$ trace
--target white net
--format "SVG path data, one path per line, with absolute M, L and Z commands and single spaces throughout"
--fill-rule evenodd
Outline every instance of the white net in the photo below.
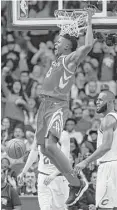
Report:
M 54 14 L 57 19 L 60 20 L 60 24 L 56 25 L 61 28 L 61 32 L 60 33 L 61 35 L 68 34 L 71 36 L 73 36 L 78 37 L 82 32 L 82 31 L 86 30 L 87 26 L 87 21 L 88 15 L 87 11 L 69 10 L 56 10 Z

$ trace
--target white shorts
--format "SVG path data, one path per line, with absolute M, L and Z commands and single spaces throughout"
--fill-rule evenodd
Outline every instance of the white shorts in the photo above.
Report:
M 57 176 L 47 187 L 44 183 L 44 182 L 46 175 L 40 174 L 38 176 L 38 197 L 39 205 L 41 210 L 65 210 L 67 209 L 65 203 L 69 196 L 69 192 L 68 181 L 62 176 Z
M 105 208 L 112 208 L 117 207 L 117 161 L 110 161 L 112 162 L 101 163 L 98 169 L 97 178 L 96 195 L 96 207 Z

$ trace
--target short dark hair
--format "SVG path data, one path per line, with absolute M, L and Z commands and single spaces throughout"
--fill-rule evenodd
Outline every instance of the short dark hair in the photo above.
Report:
M 18 124 L 17 124 L 14 129 L 14 132 L 16 128 L 17 130 L 17 128 L 22 130 L 23 133 L 25 133 L 24 124 L 20 124 L 22 123 Z
M 7 157 L 3 157 L 1 160 L 2 163 L 3 160 L 7 160 L 9 165 L 11 164 L 9 159 Z
M 71 121 L 75 122 L 73 123 L 76 124 L 76 120 L 73 118 L 68 118 L 66 121 L 66 125 L 67 123 L 67 122 Z
M 31 173 L 35 172 L 34 173 L 36 172 L 31 168 L 29 168 L 27 172 Z
M 83 111 L 82 107 L 80 105 L 79 107 L 75 107 L 73 110 L 73 114 L 74 112 L 74 110 L 81 109 Z
M 65 34 L 61 36 L 68 40 L 72 43 L 72 49 L 71 47 L 72 52 L 76 50 L 77 48 L 77 44 L 78 46 L 77 41 L 77 40 L 75 36 L 70 36 L 69 34 Z

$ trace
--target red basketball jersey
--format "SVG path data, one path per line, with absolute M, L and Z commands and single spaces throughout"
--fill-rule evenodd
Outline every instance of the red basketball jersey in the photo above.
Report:
M 70 90 L 74 80 L 74 72 L 69 71 L 65 65 L 64 58 L 65 60 L 65 56 L 60 56 L 57 61 L 52 62 L 52 64 L 50 68 L 45 77 L 42 87 L 41 94 L 46 95 L 62 100 L 68 100 Z

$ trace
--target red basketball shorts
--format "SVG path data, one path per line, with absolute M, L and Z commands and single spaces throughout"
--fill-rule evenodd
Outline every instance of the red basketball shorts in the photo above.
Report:
M 68 117 L 69 110 L 68 106 L 68 102 L 66 101 L 59 101 L 48 99 L 45 98 L 41 103 L 38 111 L 37 124 L 36 136 L 37 144 L 40 145 L 45 144 L 45 138 L 47 138 L 50 131 L 55 137 L 56 137 L 59 139 L 63 130 L 65 123 Z

